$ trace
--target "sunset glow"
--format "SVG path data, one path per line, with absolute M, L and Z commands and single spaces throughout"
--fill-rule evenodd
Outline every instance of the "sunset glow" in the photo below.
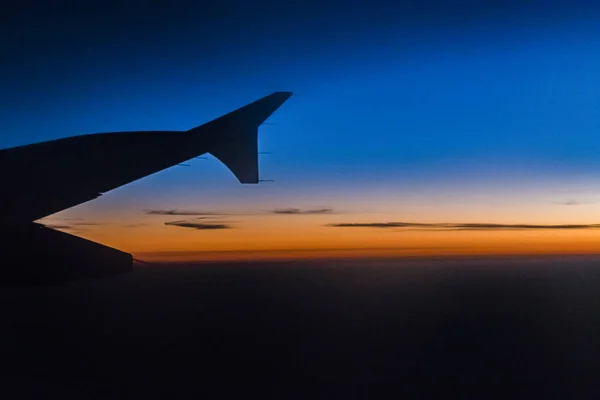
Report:
M 395 255 L 553 253 L 600 253 L 599 229 L 509 229 L 411 230 L 392 227 L 330 227 L 334 224 L 383 224 L 395 222 L 436 224 L 583 225 L 600 223 L 600 114 L 597 12 L 540 14 L 526 9 L 507 11 L 507 21 L 483 9 L 464 14 L 451 7 L 439 14 L 400 12 L 397 20 L 393 7 L 388 14 L 377 7 L 378 23 L 362 30 L 363 14 L 333 12 L 316 24 L 287 25 L 284 18 L 252 26 L 254 43 L 239 41 L 246 35 L 227 35 L 237 27 L 187 25 L 185 39 L 168 41 L 169 32 L 153 31 L 133 54 L 120 35 L 103 37 L 111 55 L 101 60 L 94 58 L 103 49 L 95 49 L 85 57 L 77 46 L 61 55 L 60 61 L 71 68 L 55 67 L 55 55 L 43 55 L 35 63 L 15 50 L 13 86 L 32 89 L 5 90 L 2 145 L 6 147 L 88 133 L 142 130 L 188 130 L 275 91 L 291 91 L 295 94 L 259 128 L 260 178 L 270 181 L 256 185 L 241 185 L 224 165 L 209 154 L 113 190 L 94 200 L 45 218 L 41 222 L 149 259 L 174 256 L 193 259 L 311 255 Z M 193 215 L 148 213 L 153 210 L 191 210 Z M 39 65 L 47 66 L 41 76 L 19 72 L 39 69 Z M 210 42 L 223 29 L 223 43 Z M 300 213 L 277 213 L 282 209 L 297 209 Z M 139 149 L 132 149 L 131 158 L 140 157 Z M 60 35 L 43 40 L 61 40 Z

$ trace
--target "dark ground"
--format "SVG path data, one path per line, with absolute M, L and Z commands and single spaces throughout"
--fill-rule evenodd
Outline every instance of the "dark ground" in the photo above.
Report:
M 187 265 L 142 265 L 133 274 L 51 287 L 0 289 L 2 398 L 225 398 L 234 394 L 249 398 L 386 398 L 405 394 L 410 398 L 599 398 L 600 392 L 600 257 L 549 257 L 544 258 L 287 262 Z

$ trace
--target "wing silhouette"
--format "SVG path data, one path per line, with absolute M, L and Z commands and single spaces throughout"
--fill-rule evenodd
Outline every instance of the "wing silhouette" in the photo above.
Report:
M 30 222 L 93 199 L 111 190 L 208 152 L 220 160 L 231 170 L 241 183 L 255 184 L 259 182 L 257 140 L 258 126 L 264 121 L 291 96 L 291 92 L 276 92 L 200 126 L 184 131 L 148 131 L 103 133 L 78 136 L 0 150 L 0 177 L 3 187 L 0 205 L 3 214 L 0 219 L 10 224 Z
M 39 224 L 36 220 L 93 199 L 108 191 L 209 152 L 223 162 L 233 173 L 241 183 L 254 184 L 259 182 L 257 139 L 258 126 L 291 96 L 291 92 L 276 92 L 198 127 L 185 131 L 118 132 L 84 135 L 0 150 L 0 180 L 2 184 L 0 223 L 0 250 L 3 260 L 0 270 L 0 284 L 45 284 L 108 276 L 130 272 L 133 268 L 133 258 L 131 254 Z

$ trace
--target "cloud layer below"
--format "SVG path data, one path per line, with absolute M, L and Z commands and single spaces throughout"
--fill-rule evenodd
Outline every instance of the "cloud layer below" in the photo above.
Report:
M 573 224 L 551 225 L 515 224 L 501 224 L 479 223 L 419 223 L 397 222 L 384 222 L 380 223 L 376 222 L 374 223 L 339 223 L 324 225 L 328 227 L 347 228 L 377 228 L 384 229 L 397 228 L 409 230 L 411 229 L 440 231 L 457 230 L 545 230 L 549 229 L 554 230 L 585 229 L 600 229 L 600 224 Z
M 215 230 L 228 229 L 232 228 L 231 226 L 223 223 L 207 222 L 183 221 L 173 221 L 171 222 L 165 222 L 165 225 L 171 226 L 175 226 L 185 228 L 189 228 L 199 230 Z
M 148 215 L 169 215 L 190 216 L 213 215 L 220 215 L 217 213 L 212 212 L 192 211 L 180 210 L 174 209 L 169 210 L 147 210 L 144 212 Z
M 334 211 L 330 208 L 322 207 L 324 208 L 310 209 L 304 210 L 296 208 L 283 208 L 271 210 L 273 214 L 291 214 L 295 215 L 318 214 L 329 214 Z

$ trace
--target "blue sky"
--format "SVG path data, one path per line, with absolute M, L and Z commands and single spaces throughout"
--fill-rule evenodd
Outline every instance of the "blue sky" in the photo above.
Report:
M 162 3 L 142 9 L 133 2 L 119 8 L 111 3 L 63 6 L 53 13 L 42 6 L 29 11 L 16 6 L 3 43 L 8 50 L 3 66 L 0 121 L 0 145 L 6 147 L 85 133 L 112 131 L 188 129 L 279 89 L 296 93 L 260 130 L 260 148 L 273 154 L 261 156 L 261 177 L 276 182 L 252 187 L 239 185 L 223 165 L 213 159 L 192 161 L 192 168 L 176 167 L 124 187 L 73 212 L 113 215 L 149 208 L 216 207 L 241 210 L 293 206 L 327 206 L 355 213 L 374 211 L 401 214 L 409 202 L 439 206 L 440 202 L 481 207 L 497 202 L 513 212 L 511 222 L 528 214 L 514 204 L 553 205 L 559 212 L 572 213 L 573 206 L 560 208 L 560 202 L 594 203 L 600 194 L 600 105 L 599 7 L 584 3 L 554 2 L 463 2 L 432 1 L 396 4 L 356 2 L 307 3 L 286 8 L 273 2 L 234 3 L 208 8 Z M 572 215 L 576 221 L 594 219 L 591 206 Z

